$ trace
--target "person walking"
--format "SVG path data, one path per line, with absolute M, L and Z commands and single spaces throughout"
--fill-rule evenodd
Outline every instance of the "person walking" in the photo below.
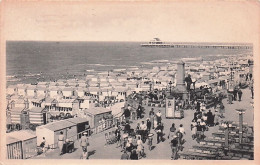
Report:
M 239 89 L 238 92 L 239 101 L 241 101 L 242 95 L 243 93 L 241 89 Z
M 117 147 L 119 147 L 121 144 L 121 135 L 120 128 L 118 127 L 115 132 L 115 135 L 117 143 Z
M 174 135 L 173 138 L 170 143 L 171 145 L 172 155 L 171 156 L 171 160 L 173 160 L 177 159 L 177 152 L 178 144 L 178 140 L 176 135 Z
M 136 111 L 137 115 L 137 119 L 141 119 L 142 117 L 142 107 L 140 103 Z
M 154 129 L 154 117 L 155 115 L 154 110 L 152 107 L 149 113 L 149 117 L 151 122 L 151 128 Z
M 61 131 L 59 136 L 58 137 L 58 145 L 60 153 L 61 156 L 63 153 L 63 147 L 65 138 L 62 131 Z
M 86 137 L 87 133 L 85 132 L 84 131 L 83 135 L 80 140 L 80 146 L 81 146 L 83 151 L 86 150 L 87 152 L 87 148 L 89 141 L 88 143 L 88 138 Z
M 253 83 L 250 88 L 251 92 L 251 98 L 254 99 L 254 90 Z
M 162 119 L 161 115 L 162 116 L 160 109 L 156 114 L 157 118 L 157 123 L 161 123 Z
M 140 130 L 142 141 L 145 142 L 145 138 L 147 129 L 147 126 L 143 120 L 140 126 Z
M 169 134 L 168 135 L 168 139 L 171 139 L 174 135 L 176 131 L 175 124 L 173 122 L 172 125 L 170 128 Z
M 150 133 L 151 127 L 152 126 L 151 122 L 149 118 L 147 118 L 147 124 L 146 122 L 147 128 L 148 133 Z
M 157 136 L 157 145 L 162 139 L 162 134 L 163 136 L 162 132 L 162 128 L 161 123 L 158 123 L 158 125 L 155 130 L 156 130 Z
M 232 102 L 233 98 L 232 94 L 229 92 L 228 93 L 228 104 L 234 104 Z
M 125 121 L 126 123 L 129 122 L 130 116 L 131 115 L 130 108 L 131 108 L 129 104 L 128 108 L 125 109 L 123 114 L 125 118 Z
M 236 87 L 233 92 L 233 97 L 234 101 L 237 101 L 237 93 L 238 91 Z
M 46 149 L 45 145 L 46 141 L 44 136 L 43 139 L 43 140 L 41 144 L 40 145 L 41 149 L 42 148 L 43 157 L 47 156 L 45 155 Z
M 219 106 L 219 110 L 220 118 L 224 118 L 224 115 L 223 115 L 225 112 L 225 107 L 223 103 L 221 102 Z

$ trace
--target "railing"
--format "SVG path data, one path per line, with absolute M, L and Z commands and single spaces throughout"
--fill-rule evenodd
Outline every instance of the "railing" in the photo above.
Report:
M 103 123 L 102 123 L 95 127 L 91 129 L 91 134 L 96 134 L 104 131 L 108 129 L 113 127 L 113 122 L 114 124 L 113 119 L 108 119 Z

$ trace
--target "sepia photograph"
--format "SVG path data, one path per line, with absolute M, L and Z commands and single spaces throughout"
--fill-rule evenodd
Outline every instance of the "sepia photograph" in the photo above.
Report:
M 90 1 L 47 1 L 1 1 L 1 81 L 1 125 L 1 163 L 13 160 L 36 161 L 49 160 L 139 160 L 143 161 L 160 160 L 168 161 L 183 160 L 217 160 L 249 160 L 249 164 L 256 160 L 257 134 L 254 130 L 258 123 L 255 100 L 258 78 L 255 69 L 259 60 L 259 20 L 260 6 L 258 1 L 182 1 L 169 1 L 165 2 L 145 1 L 102 1 L 98 2 Z

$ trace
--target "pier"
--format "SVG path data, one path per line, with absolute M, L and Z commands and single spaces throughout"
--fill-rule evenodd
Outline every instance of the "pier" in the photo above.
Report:
M 153 44 L 154 43 L 141 44 L 142 47 L 148 47 L 155 48 L 153 47 L 162 48 L 198 48 L 205 49 L 209 48 L 220 49 L 253 49 L 253 46 L 254 45 L 245 43 L 246 44 L 241 43 L 237 44 L 226 44 L 220 43 L 222 44 L 214 43 L 180 43 L 172 43 L 165 42 L 163 43 L 157 44 L 159 43 Z

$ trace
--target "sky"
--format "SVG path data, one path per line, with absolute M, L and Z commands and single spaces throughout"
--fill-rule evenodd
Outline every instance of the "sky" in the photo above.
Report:
M 222 1 L 216 2 L 195 2 L 188 1 L 184 2 L 104 2 L 36 2 L 10 2 L 5 4 L 4 11 L 4 32 L 6 40 L 25 40 L 48 41 L 148 41 L 155 37 L 159 37 L 162 41 L 183 42 L 253 42 L 258 39 L 256 33 L 259 26 L 259 14 L 256 3 L 244 2 L 226 2 Z

